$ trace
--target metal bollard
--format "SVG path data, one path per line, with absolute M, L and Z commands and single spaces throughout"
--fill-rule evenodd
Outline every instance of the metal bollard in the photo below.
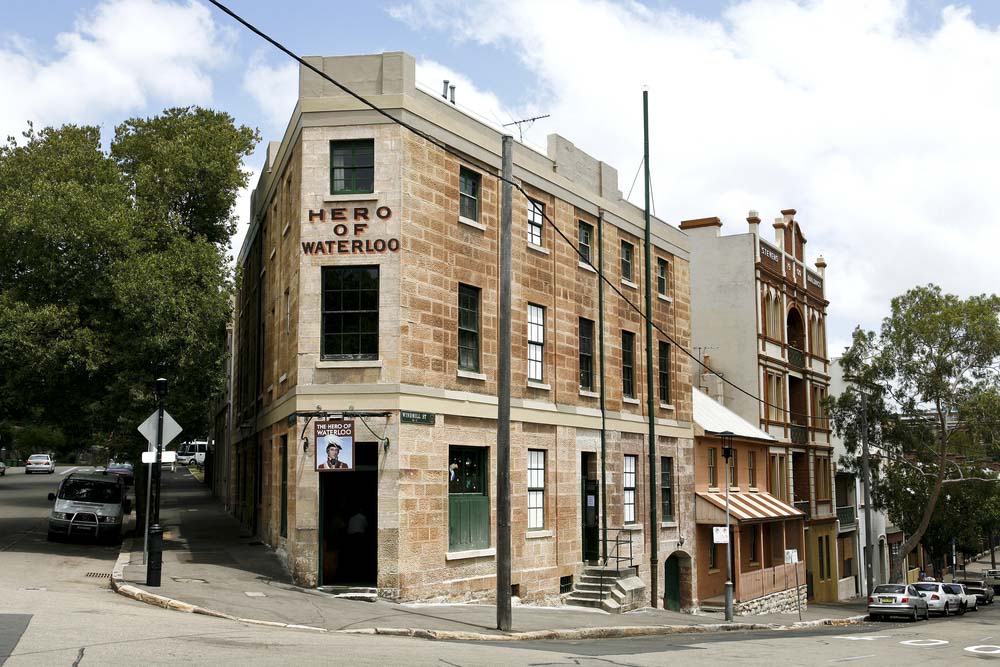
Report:
M 161 582 L 163 539 L 163 528 L 158 524 L 153 524 L 149 530 L 149 551 L 148 556 L 146 586 L 159 587 Z

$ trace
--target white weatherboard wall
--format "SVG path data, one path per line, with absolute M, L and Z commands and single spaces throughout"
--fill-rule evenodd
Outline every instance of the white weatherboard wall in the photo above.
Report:
M 723 374 L 725 378 L 753 394 L 759 394 L 757 370 L 757 302 L 754 265 L 754 236 L 749 233 L 719 237 L 721 226 L 708 226 L 685 230 L 691 241 L 691 259 L 692 348 L 711 348 L 704 351 L 711 359 L 711 366 Z M 729 386 L 724 386 L 726 407 L 735 412 L 753 425 L 760 425 L 758 401 Z M 695 369 L 695 385 L 700 371 Z
M 880 549 L 880 540 L 885 543 L 888 520 L 885 511 L 878 511 L 873 508 L 871 513 L 872 529 L 872 538 L 874 558 L 872 570 L 874 584 L 886 583 L 889 570 L 887 556 L 884 549 Z M 868 596 L 867 586 L 865 546 L 866 534 L 866 516 L 864 502 L 864 492 L 860 475 L 855 480 L 855 496 L 857 504 L 857 551 L 856 558 L 860 566 L 859 571 L 862 595 Z M 837 398 L 846 389 L 840 357 L 831 361 L 829 395 Z M 833 460 L 841 469 L 840 459 L 848 453 L 843 439 L 832 433 L 831 440 L 833 447 Z

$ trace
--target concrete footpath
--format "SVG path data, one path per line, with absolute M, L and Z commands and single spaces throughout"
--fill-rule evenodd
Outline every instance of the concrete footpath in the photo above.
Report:
M 163 500 L 160 520 L 165 529 L 161 587 L 147 587 L 142 538 L 126 539 L 112 576 L 111 586 L 119 593 L 144 602 L 179 611 L 224 617 L 246 623 L 298 628 L 316 631 L 398 635 L 457 640 L 574 639 L 720 631 L 814 627 L 818 625 L 848 625 L 861 622 L 866 614 L 863 600 L 840 604 L 814 604 L 802 613 L 802 624 L 795 613 L 742 617 L 727 624 L 720 614 L 685 614 L 649 608 L 619 615 L 575 607 L 542 607 L 517 604 L 513 610 L 513 629 L 510 634 L 497 631 L 495 606 L 478 604 L 402 604 L 379 600 L 373 602 L 340 598 L 324 592 L 295 586 L 276 555 L 259 541 L 242 533 L 237 521 L 225 512 L 220 502 L 183 467 L 172 473 L 166 467 L 163 472 Z

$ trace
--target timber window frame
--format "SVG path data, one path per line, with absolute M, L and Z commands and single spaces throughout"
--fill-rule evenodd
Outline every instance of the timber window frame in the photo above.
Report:
M 636 398 L 635 381 L 635 333 L 622 330 L 622 391 L 623 397 L 631 399 Z
M 546 309 L 542 306 L 528 303 L 528 334 L 527 338 L 528 366 L 528 380 L 534 382 L 544 382 L 544 355 L 545 321 Z
M 594 321 L 580 317 L 579 322 L 579 367 L 580 371 L 579 384 L 580 390 L 587 391 L 593 391 L 594 387 Z
M 330 140 L 330 193 L 334 195 L 347 194 L 369 194 L 374 192 L 374 139 Z
M 489 492 L 488 449 L 484 447 L 462 446 L 450 445 L 449 450 L 448 484 L 449 508 L 448 524 L 449 534 L 449 552 L 456 552 L 488 548 L 490 544 L 490 503 Z
M 321 359 L 339 361 L 378 360 L 379 356 L 379 265 L 364 266 L 325 266 L 321 268 L 322 299 L 321 310 Z
M 673 457 L 661 457 L 661 511 L 662 521 L 667 522 L 672 522 L 675 520 L 674 509 L 674 488 Z
M 459 177 L 459 217 L 476 222 L 480 222 L 481 184 L 481 174 L 463 166 L 460 170 Z
M 634 255 L 635 248 L 633 244 L 622 239 L 620 243 L 621 253 L 621 279 L 630 283 L 634 283 Z
M 636 487 L 637 455 L 630 455 L 626 454 L 623 460 L 623 523 L 627 525 L 637 523 L 636 508 Z
M 544 247 L 544 217 L 545 205 L 541 202 L 529 198 L 527 208 L 528 233 L 527 238 L 528 243 L 537 247 Z
M 458 369 L 479 373 L 480 363 L 480 310 L 481 290 L 477 287 L 460 283 L 458 301 Z
M 579 261 L 585 265 L 589 262 L 593 262 L 592 250 L 594 237 L 593 234 L 594 226 L 582 220 L 578 220 L 578 239 Z
M 545 530 L 545 485 L 546 463 L 546 450 L 529 449 L 527 473 L 528 477 L 527 492 L 528 530 Z

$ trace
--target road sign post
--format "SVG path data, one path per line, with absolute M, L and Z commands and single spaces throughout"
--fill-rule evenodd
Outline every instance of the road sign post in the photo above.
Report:
M 798 549 L 785 550 L 785 564 L 794 564 L 795 578 L 795 586 L 796 602 L 799 620 L 801 622 L 802 618 L 801 613 L 801 601 L 799 588 L 798 567 Z

